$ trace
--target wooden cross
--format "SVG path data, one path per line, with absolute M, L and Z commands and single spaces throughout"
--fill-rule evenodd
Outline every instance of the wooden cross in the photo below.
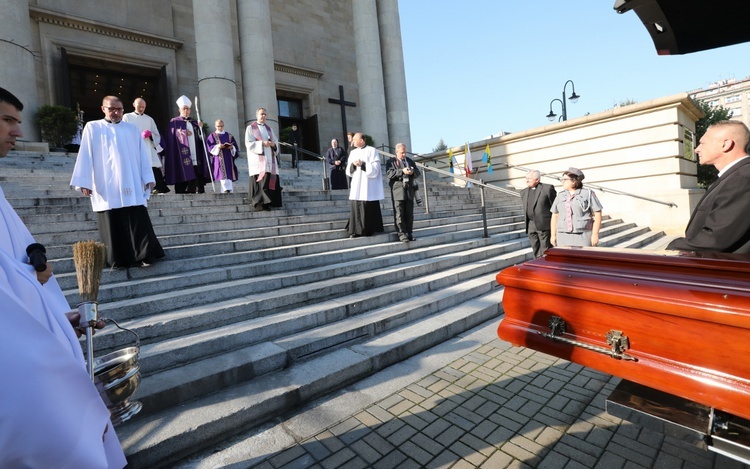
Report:
M 339 99 L 329 98 L 328 101 L 329 103 L 338 104 L 340 105 L 341 111 L 343 134 L 343 141 L 345 145 L 345 149 L 348 151 L 347 127 L 346 118 L 346 106 L 356 107 L 356 103 L 345 100 L 344 95 L 344 89 L 342 85 L 339 85 Z

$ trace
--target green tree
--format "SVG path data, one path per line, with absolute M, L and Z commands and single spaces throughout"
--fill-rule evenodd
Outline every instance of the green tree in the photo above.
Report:
M 69 142 L 78 130 L 76 114 L 73 110 L 67 107 L 58 105 L 44 105 L 38 108 L 34 120 L 35 124 L 39 127 L 42 139 L 50 144 L 53 149 L 59 149 Z
M 619 102 L 615 103 L 614 107 L 616 108 L 630 105 L 638 103 L 634 100 L 629 98 L 626 99 Z
M 441 137 L 436 147 L 434 147 L 432 151 L 434 152 L 438 152 L 446 150 L 448 148 L 443 139 Z
M 362 136 L 364 140 L 366 145 L 369 146 L 375 147 L 375 144 L 373 139 L 370 135 L 366 134 L 362 134 Z
M 705 102 L 695 102 L 698 106 L 706 115 L 696 122 L 696 145 L 709 127 L 713 124 L 720 121 L 729 120 L 732 115 L 732 111 L 722 106 L 711 106 Z M 703 188 L 707 188 L 718 177 L 718 171 L 713 165 L 702 165 L 698 164 L 697 169 L 697 175 L 698 185 Z

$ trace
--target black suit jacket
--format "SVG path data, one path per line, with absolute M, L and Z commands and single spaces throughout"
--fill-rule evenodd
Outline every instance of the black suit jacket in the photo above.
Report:
M 404 175 L 402 170 L 403 166 L 397 158 L 391 157 L 386 163 L 386 176 L 389 180 L 389 185 L 392 192 L 392 197 L 394 201 L 410 200 L 414 198 L 414 194 L 418 185 L 417 180 L 421 173 L 411 158 L 406 157 L 409 166 L 415 171 L 409 178 L 409 186 L 404 186 L 403 181 Z
M 675 239 L 668 245 L 667 249 L 690 251 L 706 251 L 736 253 L 750 253 L 750 158 L 746 158 L 733 166 L 710 186 L 696 207 L 687 225 L 685 237 Z
M 537 231 L 550 231 L 551 215 L 551 208 L 557 194 L 553 185 L 541 183 L 539 183 L 534 191 L 527 187 L 520 191 L 524 211 L 525 212 L 530 194 L 535 200 L 530 201 L 533 205 L 533 218 Z M 528 233 L 529 221 L 528 215 L 525 220 L 525 225 L 526 233 Z

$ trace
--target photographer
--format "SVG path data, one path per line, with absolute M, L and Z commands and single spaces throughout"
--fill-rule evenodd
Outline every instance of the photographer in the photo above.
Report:
M 386 164 L 386 174 L 388 179 L 395 210 L 395 225 L 401 242 L 407 242 L 416 240 L 412 235 L 413 219 L 413 212 L 415 196 L 418 186 L 416 180 L 420 173 L 413 160 L 406 157 L 406 146 L 399 142 L 396 146 L 396 157 L 388 160 Z

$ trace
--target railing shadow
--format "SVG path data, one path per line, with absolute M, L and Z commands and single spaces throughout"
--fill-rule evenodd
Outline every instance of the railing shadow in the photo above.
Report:
M 743 468 L 747 467 L 727 457 L 697 448 L 671 437 L 667 437 L 608 415 L 604 409 L 604 398 L 619 380 L 591 369 L 525 348 L 504 348 L 500 342 L 479 347 L 475 351 L 366 408 L 347 419 L 286 449 L 269 454 L 233 458 L 224 465 L 213 466 L 233 469 L 263 467 L 571 467 L 656 467 Z

